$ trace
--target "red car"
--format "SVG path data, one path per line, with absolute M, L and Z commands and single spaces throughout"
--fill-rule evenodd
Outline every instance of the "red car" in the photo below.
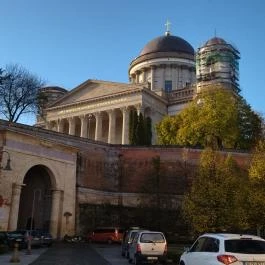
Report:
M 101 227 L 103 228 L 98 228 L 88 234 L 87 238 L 88 242 L 107 242 L 108 244 L 115 243 L 121 243 L 123 236 L 123 234 L 124 230 L 120 228 L 116 227 Z

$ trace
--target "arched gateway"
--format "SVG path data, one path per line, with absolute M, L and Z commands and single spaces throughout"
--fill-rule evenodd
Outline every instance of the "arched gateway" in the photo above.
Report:
M 29 126 L 25 131 L 23 127 L 18 131 L 6 130 L 0 130 L 0 141 L 2 148 L 0 148 L 0 177 L 0 196 L 1 200 L 0 211 L 0 229 L 10 231 L 18 229 L 43 229 L 50 232 L 56 238 L 62 238 L 66 233 L 71 234 L 75 233 L 76 175 L 76 169 L 77 149 L 72 146 L 67 146 L 51 138 L 47 139 L 40 135 L 36 136 L 33 127 L 29 130 Z M 1 165 L 5 163 L 7 152 L 11 160 L 11 171 L 1 169 Z
M 46 166 L 40 165 L 36 165 L 28 170 L 24 178 L 23 182 L 25 186 L 23 187 L 21 192 L 19 209 L 18 220 L 18 229 L 39 229 L 47 231 L 50 231 L 50 226 L 52 203 L 52 193 L 56 184 L 54 176 L 52 172 Z

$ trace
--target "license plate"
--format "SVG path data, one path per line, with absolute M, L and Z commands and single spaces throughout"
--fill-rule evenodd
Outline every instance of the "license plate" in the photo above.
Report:
M 265 265 L 265 261 L 246 261 L 242 263 L 245 265 Z
M 155 257 L 147 257 L 148 260 L 157 260 L 159 258 Z

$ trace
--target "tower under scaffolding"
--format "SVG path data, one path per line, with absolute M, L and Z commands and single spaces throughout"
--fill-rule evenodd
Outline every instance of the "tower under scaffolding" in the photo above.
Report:
M 208 41 L 201 47 L 198 50 L 196 57 L 196 68 L 197 90 L 198 93 L 213 84 L 217 85 L 221 85 L 227 89 L 231 89 L 237 93 L 240 91 L 239 84 L 239 64 L 240 54 L 238 50 L 233 46 L 222 39 L 217 37 L 214 37 Z

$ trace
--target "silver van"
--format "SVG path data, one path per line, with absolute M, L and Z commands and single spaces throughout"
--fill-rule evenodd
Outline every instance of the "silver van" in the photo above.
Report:
M 138 265 L 145 263 L 161 263 L 165 264 L 167 259 L 167 244 L 166 239 L 163 233 L 162 232 L 154 231 L 139 231 L 134 237 L 132 242 L 129 248 L 129 262 Z

